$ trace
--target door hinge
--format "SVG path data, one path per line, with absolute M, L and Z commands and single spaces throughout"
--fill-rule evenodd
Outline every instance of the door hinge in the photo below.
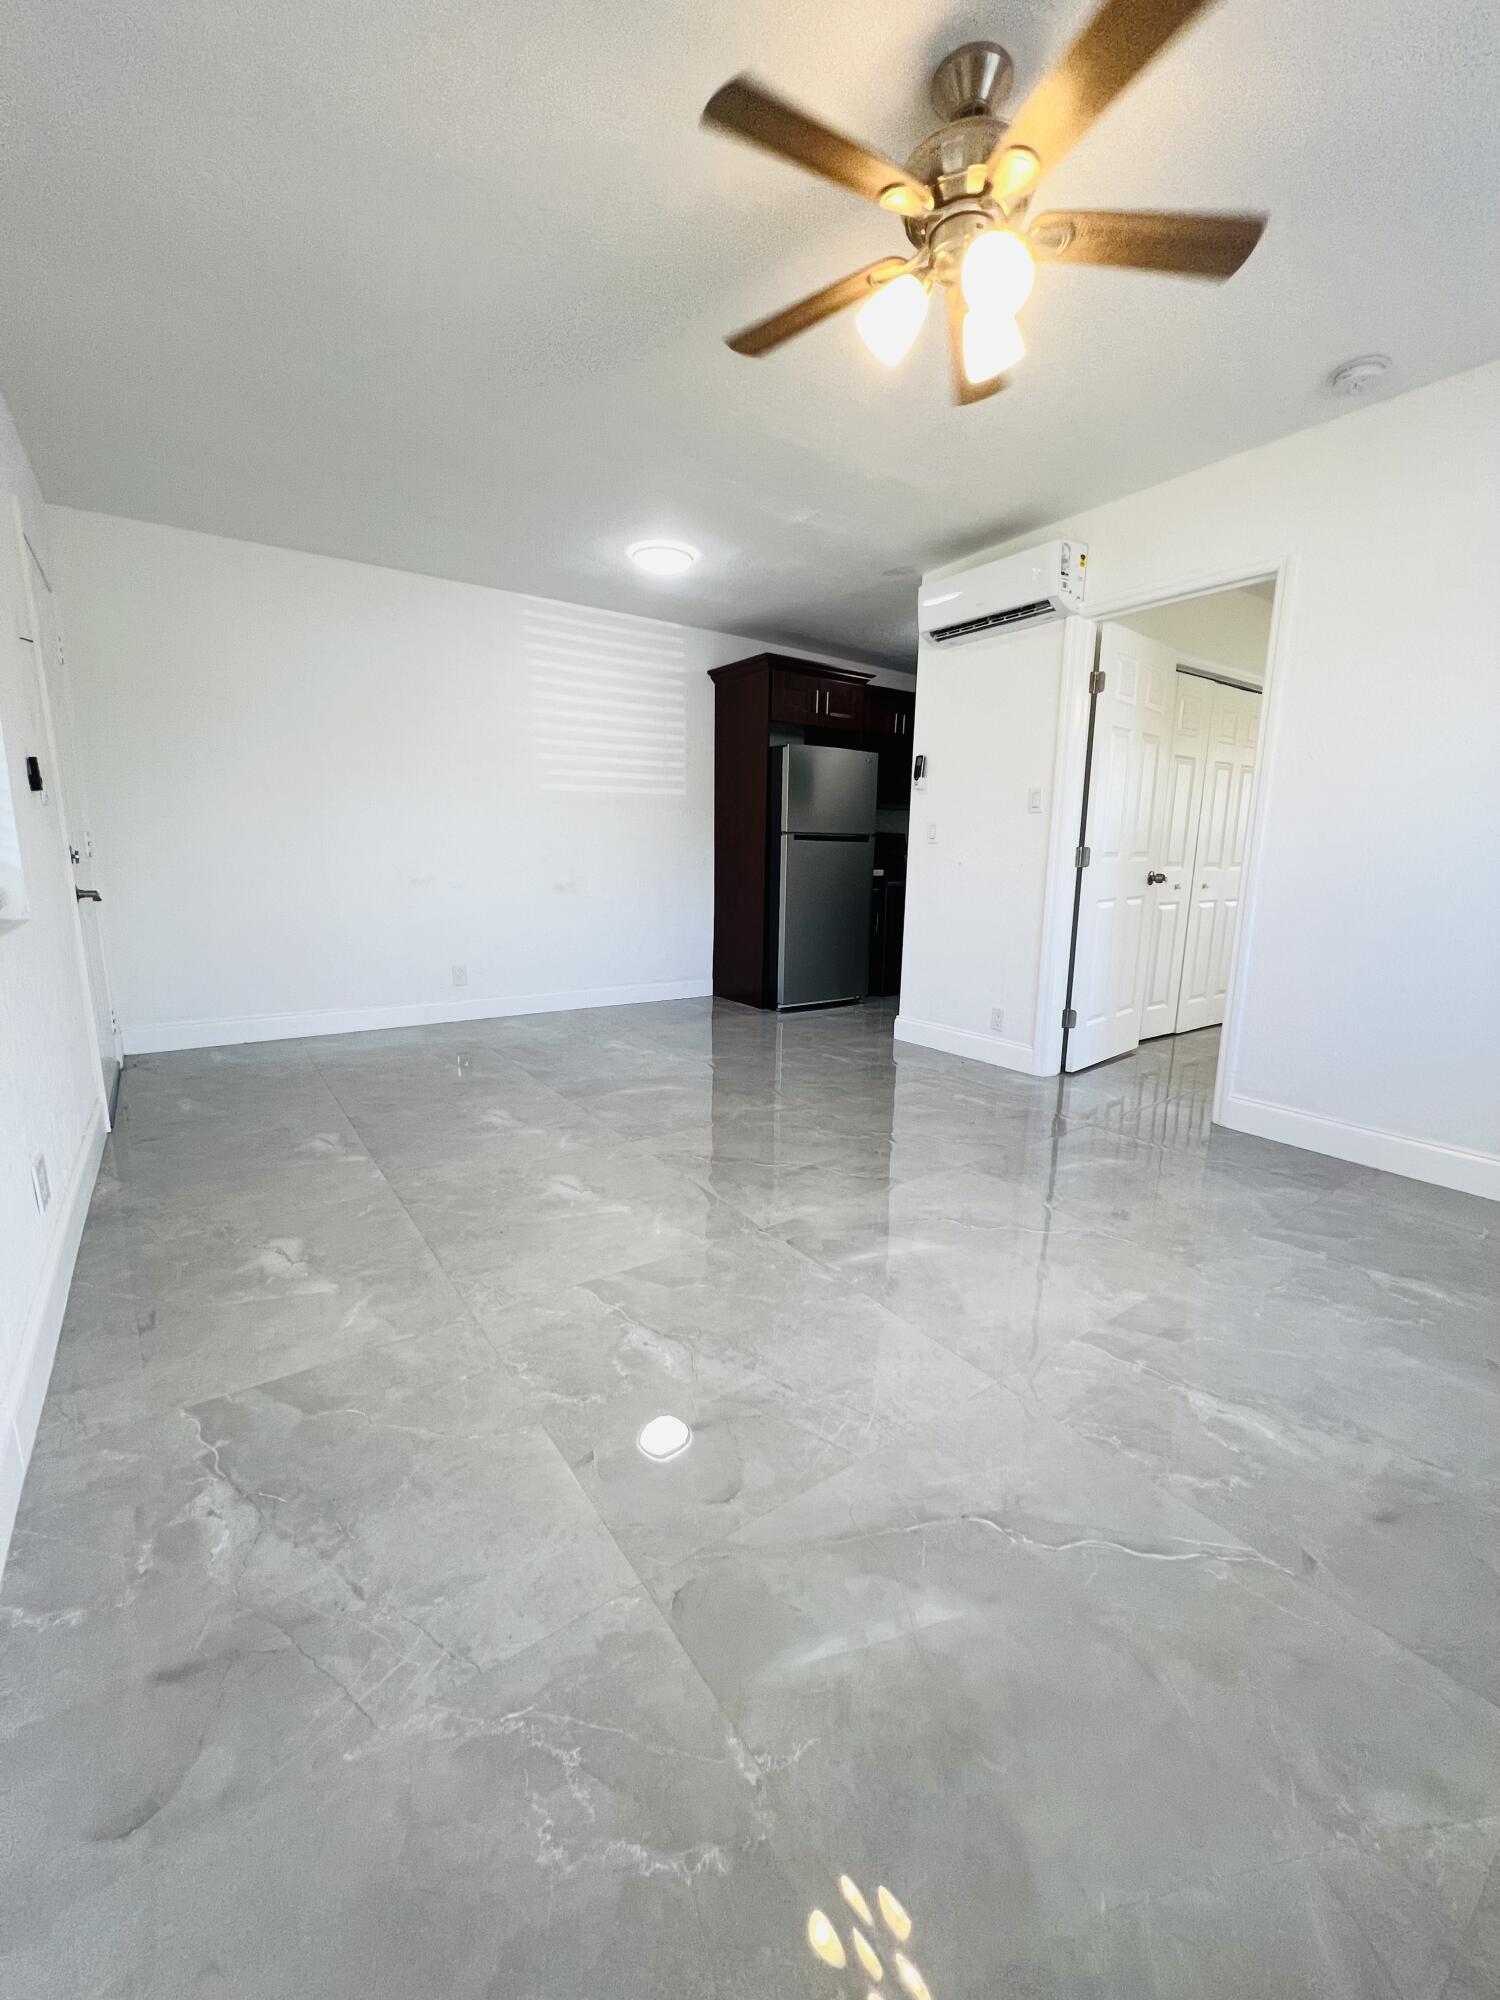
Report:
M 1074 865 L 1076 869 L 1081 869 L 1090 865 L 1091 857 L 1091 848 L 1086 845 L 1080 845 L 1075 848 Z
M 1090 674 L 1088 686 L 1090 694 L 1096 695 L 1104 691 L 1106 684 L 1106 675 L 1102 669 L 1094 668 Z
M 1076 1010 L 1070 1007 L 1065 1010 L 1062 1017 L 1062 1025 L 1065 1030 L 1071 1030 L 1077 1026 L 1077 1017 Z

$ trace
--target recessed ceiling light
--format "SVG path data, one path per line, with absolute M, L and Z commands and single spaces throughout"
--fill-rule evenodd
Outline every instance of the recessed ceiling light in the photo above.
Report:
M 648 1421 L 638 1435 L 637 1444 L 642 1454 L 655 1461 L 663 1461 L 674 1457 L 687 1448 L 692 1436 L 691 1428 L 681 1419 L 669 1414 L 662 1414 Z
M 652 575 L 669 577 L 683 574 L 699 560 L 700 551 L 687 544 L 669 540 L 651 539 L 635 543 L 628 548 L 627 554 L 638 567 Z

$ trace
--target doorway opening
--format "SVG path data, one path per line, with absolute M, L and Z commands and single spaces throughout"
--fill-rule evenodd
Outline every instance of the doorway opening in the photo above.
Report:
M 1269 578 L 1124 614 L 1098 625 L 1090 682 L 1062 1058 L 1065 1073 L 1132 1058 L 1172 1071 L 1213 1069 L 1228 1002 L 1246 866 L 1275 587 Z

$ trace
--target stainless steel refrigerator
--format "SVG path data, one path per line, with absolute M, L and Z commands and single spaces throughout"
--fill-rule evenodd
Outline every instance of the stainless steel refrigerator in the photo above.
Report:
M 790 743 L 771 750 L 771 934 L 777 1007 L 792 1008 L 859 1000 L 867 993 L 878 759 L 875 753 Z

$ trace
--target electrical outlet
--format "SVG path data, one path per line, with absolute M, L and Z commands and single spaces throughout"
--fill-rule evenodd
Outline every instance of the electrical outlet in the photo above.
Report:
M 39 1211 L 45 1213 L 50 1203 L 50 1183 L 45 1153 L 39 1153 L 32 1164 L 32 1175 L 35 1197 Z
M 928 843 L 935 844 L 938 839 L 938 827 L 936 822 L 926 822 L 926 838 Z
M 990 1015 L 990 1029 L 992 1033 L 1002 1034 L 1004 1030 L 1004 1013 L 1002 1008 L 992 1008 Z
M 464 965 L 453 965 L 452 970 L 452 983 L 455 988 L 461 988 L 466 986 L 468 982 L 468 968 Z

